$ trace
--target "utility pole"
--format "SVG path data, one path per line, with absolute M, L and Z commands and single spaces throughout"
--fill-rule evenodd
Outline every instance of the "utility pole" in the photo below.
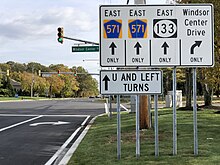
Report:
M 133 94 L 130 98 L 130 100 L 131 104 L 130 102 L 131 109 L 131 113 L 135 113 L 135 107 L 136 109 L 135 104 L 136 100 L 136 96 L 133 96 Z M 134 4 L 138 5 L 145 4 L 146 4 L 146 0 L 134 0 Z M 127 4 L 129 4 L 129 0 L 127 0 Z M 141 105 L 141 100 L 140 103 Z
M 140 114 L 140 129 L 143 129 L 150 128 L 150 120 L 149 117 L 150 119 L 149 115 L 150 117 L 149 113 L 150 113 L 148 110 L 148 96 L 146 95 L 141 95 L 140 98 L 139 106 Z M 134 0 L 134 4 L 139 5 L 146 4 L 146 0 Z M 131 108 L 132 110 L 132 107 Z
M 34 68 L 32 66 L 32 78 L 31 82 L 32 80 L 31 85 L 31 99 L 33 97 L 33 93 L 34 79 Z

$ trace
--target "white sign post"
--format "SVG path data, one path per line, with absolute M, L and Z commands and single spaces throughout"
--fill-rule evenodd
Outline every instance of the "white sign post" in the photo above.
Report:
M 100 65 L 104 67 L 147 66 L 155 67 L 178 66 L 198 67 L 207 66 L 214 66 L 214 50 L 213 46 L 214 41 L 213 24 L 213 6 L 210 4 L 179 4 L 177 5 L 140 5 L 136 6 L 132 5 L 108 5 L 100 6 Z
M 162 71 L 156 70 L 104 70 L 100 71 L 100 93 L 104 95 L 121 95 L 126 94 L 126 95 L 147 94 L 161 94 L 162 92 Z

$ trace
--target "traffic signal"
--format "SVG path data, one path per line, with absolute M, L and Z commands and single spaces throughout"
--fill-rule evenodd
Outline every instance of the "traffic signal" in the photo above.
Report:
M 60 75 L 60 70 L 57 71 L 58 75 L 59 77 Z
M 73 70 L 74 73 L 73 74 L 76 78 L 77 74 L 77 68 L 75 67 L 73 68 L 74 72 Z
M 74 75 L 76 78 L 77 74 L 76 69 L 74 72 Z
M 11 75 L 10 74 L 9 70 L 7 70 L 6 73 L 7 76 Z
M 41 70 L 38 70 L 38 76 L 41 77 L 42 75 L 41 74 Z
M 64 32 L 63 27 L 60 27 L 56 30 L 58 30 L 58 35 L 57 33 L 58 36 L 58 40 L 57 38 L 58 42 L 60 42 L 62 45 L 63 43 Z

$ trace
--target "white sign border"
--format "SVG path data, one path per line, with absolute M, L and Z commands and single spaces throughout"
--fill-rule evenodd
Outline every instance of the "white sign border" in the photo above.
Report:
M 100 84 L 99 83 L 100 90 L 100 94 L 105 95 L 156 95 L 154 94 L 158 95 L 162 95 L 163 93 L 163 71 L 158 69 L 154 70 L 145 70 L 141 69 L 143 70 L 128 69 L 126 70 L 100 70 L 100 78 L 99 76 L 100 82 L 99 80 Z M 105 94 L 101 93 L 102 91 L 101 92 L 102 86 L 101 88 L 102 84 L 102 78 L 101 73 L 104 72 L 113 72 L 111 73 L 120 72 L 155 72 L 153 71 L 160 72 L 161 76 L 161 89 L 160 91 L 162 92 L 158 93 L 148 93 L 144 92 L 132 93 L 133 94 L 129 93 L 111 93 Z
M 214 59 L 214 21 L 214 7 L 212 3 L 200 3 L 196 4 L 174 4 L 156 5 L 100 5 L 99 8 L 99 35 L 100 51 L 99 49 L 100 65 L 102 67 L 130 67 L 125 64 L 124 66 L 119 65 L 119 66 L 112 65 L 108 65 L 102 64 L 102 54 L 101 50 L 102 42 L 101 36 L 102 31 L 101 13 L 101 8 L 104 7 L 140 7 L 153 6 L 158 7 L 165 6 L 169 7 L 174 6 L 210 6 L 211 8 L 211 27 L 212 25 L 211 29 L 210 27 L 212 36 L 211 35 L 212 41 L 212 53 L 211 55 L 212 59 L 212 63 L 209 65 L 204 65 L 206 64 L 200 65 L 182 65 L 181 62 L 181 57 L 182 53 L 180 53 L 180 65 L 152 65 L 150 61 L 150 65 L 142 65 L 139 67 L 157 68 L 174 67 L 178 67 L 182 68 L 186 67 L 191 68 L 208 67 L 214 67 L 215 62 Z M 152 54 L 150 54 L 150 59 L 151 61 L 152 55 Z M 125 59 L 126 57 L 126 51 L 125 53 Z M 137 66 L 139 66 L 138 64 Z

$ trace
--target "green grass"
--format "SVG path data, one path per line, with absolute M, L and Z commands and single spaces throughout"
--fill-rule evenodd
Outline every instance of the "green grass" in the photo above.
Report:
M 117 124 L 116 115 L 113 116 L 113 119 L 110 119 L 105 116 L 97 118 L 95 122 L 77 149 L 70 161 L 69 165 L 122 165 L 141 165 L 148 164 L 155 165 L 159 164 L 170 165 L 216 165 L 220 164 L 220 114 L 215 114 L 213 110 L 204 110 L 198 112 L 198 129 L 199 155 L 194 157 L 193 148 L 193 120 L 192 111 L 178 111 L 177 116 L 178 128 L 177 126 L 178 139 L 177 156 L 172 155 L 172 109 L 161 109 L 159 112 L 159 158 L 154 156 L 154 129 L 146 130 L 140 132 L 141 136 L 141 154 L 139 160 L 136 159 L 135 136 L 135 114 L 130 114 L 122 113 L 121 118 L 122 122 L 121 126 L 122 132 L 122 138 L 121 145 L 122 149 L 121 154 L 121 160 L 117 160 L 117 130 L 116 128 Z

